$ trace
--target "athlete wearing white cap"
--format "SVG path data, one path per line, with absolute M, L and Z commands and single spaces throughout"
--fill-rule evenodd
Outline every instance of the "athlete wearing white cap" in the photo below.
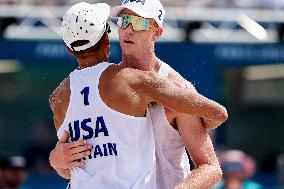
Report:
M 221 121 L 204 119 L 203 117 L 182 114 L 171 110 L 159 104 L 151 107 L 150 109 L 153 125 L 155 138 L 157 167 L 157 188 L 161 189 L 184 188 L 208 188 L 221 179 L 221 169 L 215 154 L 211 140 L 205 128 L 214 128 L 220 125 L 225 119 Z M 111 16 L 118 17 L 118 30 L 121 48 L 122 48 L 122 60 L 121 64 L 141 70 L 154 71 L 160 75 L 173 81 L 176 85 L 196 91 L 193 85 L 184 79 L 174 70 L 168 65 L 157 58 L 154 52 L 154 45 L 157 39 L 162 35 L 163 31 L 162 25 L 165 14 L 164 8 L 159 0 L 124 0 L 121 5 L 111 10 Z M 186 147 L 197 168 L 190 174 L 190 164 L 185 149 Z
M 100 3 L 92 5 L 88 3 L 83 2 L 75 5 L 70 8 L 66 13 L 63 18 L 62 27 L 63 39 L 66 45 L 71 49 L 75 51 L 80 51 L 85 50 L 91 47 L 95 46 L 105 33 L 106 23 L 109 16 L 110 10 L 110 6 L 104 3 Z M 78 46 L 74 47 L 73 48 L 71 44 L 75 41 L 84 40 L 88 39 L 88 43 Z
M 194 114 L 211 119 L 223 120 L 225 115 L 220 110 L 220 105 L 190 90 L 183 89 L 175 86 L 168 79 L 164 78 L 153 72 L 147 72 L 108 63 L 109 45 L 108 33 L 109 29 L 106 22 L 109 10 L 109 6 L 105 4 L 98 4 L 78 3 L 70 8 L 64 16 L 62 26 L 63 38 L 69 51 L 75 56 L 79 65 L 55 90 L 50 97 L 50 105 L 53 111 L 55 125 L 58 130 L 57 134 L 59 139 L 65 138 L 68 132 L 70 144 L 63 144 L 61 140 L 51 153 L 50 163 L 60 175 L 71 179 L 70 189 L 90 189 L 96 187 L 104 189 L 116 188 L 121 189 L 152 189 L 156 188 L 155 169 L 155 147 L 152 123 L 149 116 L 145 115 L 149 102 L 159 102 L 171 108 L 181 112 Z M 61 156 L 70 157 L 66 166 L 55 161 Z M 86 143 L 93 145 L 93 150 L 88 147 Z M 69 170 L 71 163 L 73 168 Z
M 163 22 L 165 14 L 165 10 L 160 1 L 154 0 L 153 1 L 149 0 L 124 0 L 122 3 L 122 5 L 116 7 L 111 10 L 111 16 L 117 17 L 121 12 L 123 9 L 127 9 L 131 10 L 141 17 L 146 18 L 151 18 L 160 26 L 158 27 L 162 27 Z

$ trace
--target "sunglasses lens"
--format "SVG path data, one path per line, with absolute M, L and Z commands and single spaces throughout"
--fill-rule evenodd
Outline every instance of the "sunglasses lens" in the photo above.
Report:
M 132 23 L 131 21 L 134 30 L 137 31 L 145 30 L 144 29 L 142 20 L 136 17 L 135 16 L 132 20 Z
M 129 15 L 121 15 L 121 17 L 119 17 L 117 23 L 121 28 L 126 29 L 131 22 L 133 29 L 133 30 L 138 31 L 142 31 L 150 29 L 150 20 L 143 18 L 135 16 Z
M 122 17 L 118 17 L 117 24 L 119 26 L 124 29 L 126 29 L 129 23 L 127 23 L 127 19 L 126 21 L 125 16 L 120 16 Z
M 128 15 L 124 15 L 122 18 L 122 28 L 125 29 L 128 27 L 129 23 L 131 23 L 131 17 Z

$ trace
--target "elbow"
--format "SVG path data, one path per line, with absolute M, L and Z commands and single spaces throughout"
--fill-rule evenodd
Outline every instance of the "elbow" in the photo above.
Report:
M 222 117 L 224 121 L 225 122 L 228 118 L 228 113 L 226 108 L 224 107 L 223 106 L 224 111 L 223 109 L 223 117 Z
M 224 122 L 228 119 L 228 113 L 225 107 L 222 106 L 221 110 L 219 114 L 220 115 L 219 118 L 220 120 L 219 121 L 223 123 Z

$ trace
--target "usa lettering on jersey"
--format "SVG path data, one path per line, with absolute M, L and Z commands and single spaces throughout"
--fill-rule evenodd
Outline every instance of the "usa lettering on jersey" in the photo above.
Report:
M 81 138 L 84 140 L 101 137 L 103 136 L 108 137 L 109 133 L 103 117 L 102 116 L 95 118 L 95 127 L 90 126 L 94 123 L 92 119 L 93 118 L 87 118 L 81 121 L 80 120 L 76 120 L 68 124 L 70 135 L 71 140 L 72 142 L 77 141 Z M 99 157 L 112 156 L 114 155 L 117 156 L 117 147 L 116 143 L 106 143 L 108 144 L 103 144 L 94 146 L 92 153 L 87 157 L 90 159 Z M 82 160 L 86 160 L 86 158 L 82 158 Z

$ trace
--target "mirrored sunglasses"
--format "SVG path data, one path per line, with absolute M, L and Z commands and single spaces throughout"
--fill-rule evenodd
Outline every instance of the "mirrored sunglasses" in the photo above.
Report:
M 153 28 L 157 27 L 157 25 L 155 21 L 148 19 L 132 15 L 124 14 L 120 14 L 117 21 L 117 25 L 121 27 L 122 29 L 126 29 L 129 25 L 130 24 L 131 24 L 134 31 L 143 31 L 151 29 L 149 28 Z

